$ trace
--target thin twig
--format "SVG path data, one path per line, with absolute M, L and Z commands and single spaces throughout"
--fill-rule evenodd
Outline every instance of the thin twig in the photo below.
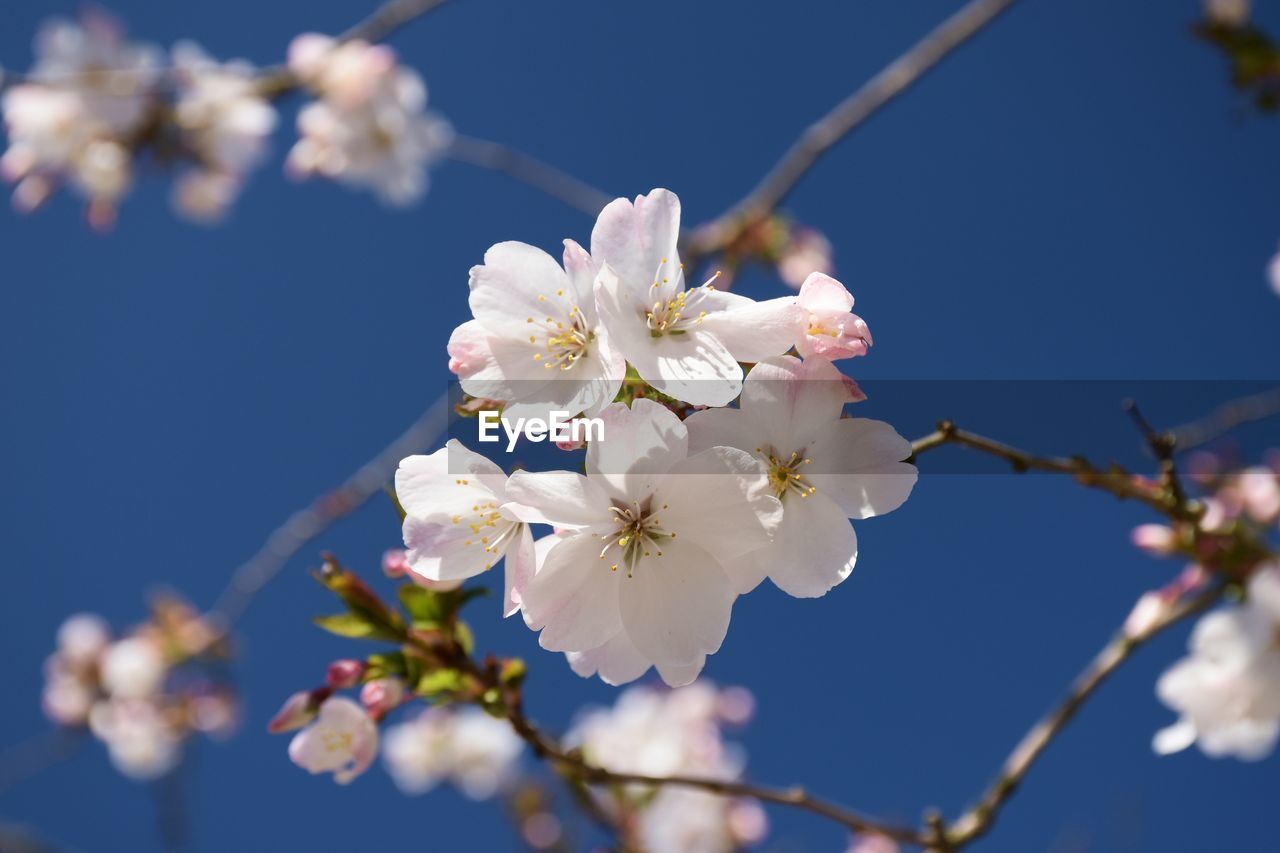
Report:
M 462 135 L 457 135 L 447 154 L 452 159 L 507 175 L 591 216 L 598 214 L 614 197 L 555 167 L 508 146 L 495 142 Z
M 924 453 L 948 444 L 964 446 L 1007 461 L 1015 472 L 1041 471 L 1071 475 L 1081 485 L 1106 491 L 1122 499 L 1142 502 L 1166 516 L 1182 520 L 1195 520 L 1200 513 L 1194 502 L 1179 500 L 1169 489 L 1136 476 L 1115 465 L 1104 469 L 1080 456 L 1065 458 L 1036 456 L 1026 451 L 980 435 L 959 429 L 950 421 L 939 422 L 937 431 L 912 442 L 913 459 Z
M 1172 432 L 1159 432 L 1147 420 L 1134 400 L 1130 399 L 1125 401 L 1124 408 L 1136 425 L 1159 464 L 1161 473 L 1161 481 L 1173 500 L 1179 505 L 1186 504 L 1187 497 L 1174 458 L 1176 438 Z
M 84 742 L 84 731 L 79 729 L 58 728 L 29 738 L 6 749 L 0 756 L 0 793 L 3 793 L 29 778 L 71 757 Z
M 1078 677 L 1069 693 L 1058 705 L 1031 728 L 1006 759 L 1002 771 L 975 805 L 950 825 L 946 838 L 952 848 L 968 844 L 988 831 L 1001 808 L 1014 792 L 1039 756 L 1072 719 L 1090 696 L 1141 646 L 1158 634 L 1184 619 L 1208 608 L 1220 597 L 1221 588 L 1212 588 L 1182 602 L 1145 630 L 1135 635 L 1119 635 L 1106 645 Z
M 690 242 L 690 255 L 701 259 L 727 247 L 745 230 L 772 212 L 825 153 L 840 140 L 920 79 L 942 59 L 978 32 L 1017 0 L 971 0 L 820 119 L 808 127 L 750 193 L 719 217 L 696 230 Z
M 254 598 L 285 566 L 298 551 L 326 530 L 335 522 L 358 508 L 380 491 L 390 479 L 401 459 L 426 447 L 444 432 L 449 396 L 443 393 L 401 434 L 337 487 L 319 496 L 306 507 L 294 513 L 269 535 L 263 546 L 236 570 L 211 612 L 222 632 L 230 628 L 244 613 Z
M 1174 435 L 1176 453 L 1183 453 L 1203 446 L 1219 438 L 1239 426 L 1280 415 L 1280 389 L 1272 389 L 1229 402 L 1205 418 L 1175 428 L 1170 432 Z

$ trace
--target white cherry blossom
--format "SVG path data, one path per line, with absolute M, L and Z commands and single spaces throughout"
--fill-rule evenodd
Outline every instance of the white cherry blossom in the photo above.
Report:
M 64 621 L 57 631 L 57 652 L 73 666 L 82 666 L 90 664 L 109 646 L 111 639 L 111 631 L 104 619 L 94 614 L 82 613 L 73 615 Z
M 506 557 L 503 613 L 508 616 L 520 607 L 519 589 L 536 569 L 532 535 L 528 528 L 505 504 L 507 500 L 508 478 L 496 464 L 451 439 L 446 446 L 432 454 L 407 457 L 401 462 L 394 479 L 397 497 L 406 514 L 403 524 L 403 537 L 407 552 L 406 557 L 411 573 L 432 582 L 453 582 L 479 575 Z
M 377 725 L 359 704 L 344 697 L 332 697 L 321 703 L 316 720 L 294 736 L 288 748 L 289 757 L 296 764 L 313 774 L 333 772 L 335 782 L 345 785 L 369 768 L 377 754 L 379 741 Z
M 695 405 L 725 405 L 738 395 L 743 374 L 739 362 L 755 362 L 784 353 L 792 346 L 803 318 L 793 296 L 759 302 L 714 288 L 713 282 L 687 289 L 677 249 L 680 227 L 680 202 L 675 194 L 661 188 L 631 200 L 617 199 L 602 209 L 592 233 L 590 255 L 602 267 L 596 285 L 597 305 L 614 343 L 646 382 L 665 394 Z
M 1183 750 L 1194 743 L 1209 757 L 1231 756 L 1245 760 L 1259 760 L 1272 752 L 1280 735 L 1280 566 L 1271 565 L 1258 570 L 1248 584 L 1248 600 L 1242 605 L 1218 610 L 1202 617 L 1191 634 L 1190 656 L 1176 663 L 1162 675 L 1156 686 L 1159 699 L 1180 715 L 1178 721 L 1154 735 L 1153 747 L 1157 753 L 1167 754 Z
M 456 711 L 439 708 L 427 709 L 411 720 L 388 728 L 384 740 L 384 762 L 396 785 L 407 794 L 425 793 L 444 780 L 451 781 L 469 797 L 478 800 L 490 798 L 512 779 L 524 745 L 507 722 L 493 718 L 477 708 L 467 707 Z
M 9 89 L 3 97 L 3 112 L 11 145 L 0 161 L 0 170 L 8 180 L 20 182 L 14 200 L 25 210 L 38 205 L 64 181 L 73 185 L 91 201 L 90 216 L 93 223 L 104 228 L 112 220 L 116 204 L 131 181 L 130 158 L 124 142 L 142 126 L 156 100 L 156 85 L 162 73 L 161 53 L 157 48 L 128 41 L 117 23 L 101 12 L 89 11 L 77 21 L 55 19 L 42 26 L 35 43 L 36 62 L 24 82 Z
M 168 668 L 163 653 L 156 642 L 144 637 L 136 636 L 121 640 L 106 650 L 101 660 L 100 675 L 105 690 L 114 697 L 127 698 L 144 698 L 155 694 L 160 688 Z
M 551 524 L 572 531 L 551 547 L 537 573 L 519 589 L 525 621 L 540 634 L 540 645 L 550 650 L 587 653 L 610 642 L 621 632 L 639 654 L 678 684 L 694 679 L 706 655 L 716 652 L 725 637 L 735 594 L 728 567 L 745 553 L 767 545 L 780 520 L 781 504 L 770 492 L 762 463 L 739 449 L 717 447 L 689 456 L 687 428 L 667 408 L 644 398 L 631 405 L 613 404 L 601 413 L 606 438 L 588 444 L 585 476 L 571 472 L 515 472 L 506 483 L 507 510 L 526 522 Z
M 471 269 L 469 302 L 474 318 L 455 329 L 448 344 L 450 369 L 458 375 L 464 391 L 475 396 L 506 401 L 505 418 L 536 417 L 546 419 L 551 410 L 594 415 L 615 398 L 625 375 L 625 363 L 598 319 L 593 288 L 598 268 L 586 251 L 572 240 L 564 241 L 563 268 L 543 250 L 517 241 L 496 244 L 485 253 L 484 264 Z
M 804 280 L 797 297 L 797 304 L 807 314 L 803 330 L 795 345 L 798 353 L 805 358 L 816 356 L 832 361 L 857 356 L 865 355 L 872 342 L 871 334 L 865 322 L 851 311 L 855 299 L 840 282 L 825 273 L 814 272 Z
M 403 206 L 418 200 L 427 189 L 427 167 L 441 156 L 453 140 L 448 123 L 426 111 L 427 95 L 425 85 L 417 72 L 397 64 L 391 50 L 356 40 L 339 44 L 325 36 L 306 35 L 296 40 L 290 51 L 290 68 L 322 98 L 303 107 L 297 118 L 301 138 L 290 152 L 286 165 L 292 174 L 302 177 L 317 174 L 354 186 L 372 189 L 386 203 Z
M 767 576 L 783 591 L 798 597 L 819 597 L 850 575 L 857 556 L 857 537 L 848 519 L 863 519 L 893 511 L 907 499 L 918 476 L 915 467 L 902 461 L 911 455 L 910 443 L 883 421 L 841 418 L 844 404 L 862 399 L 861 392 L 828 361 L 814 357 L 802 362 L 788 355 L 757 364 L 745 380 L 739 409 L 711 409 L 696 413 L 687 420 L 690 448 L 694 452 L 721 445 L 748 450 L 767 466 L 770 486 L 784 507 L 783 520 L 772 543 L 727 565 L 738 593 L 750 591 Z
M 89 725 L 94 734 L 106 744 L 112 764 L 124 775 L 140 780 L 156 779 L 166 774 L 176 766 L 181 757 L 182 737 L 168 721 L 162 708 L 153 702 L 134 698 L 116 698 L 95 704 L 89 716 Z

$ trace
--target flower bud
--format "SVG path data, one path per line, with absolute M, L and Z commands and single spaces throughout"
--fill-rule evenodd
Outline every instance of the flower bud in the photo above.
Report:
M 405 697 L 405 685 L 401 680 L 392 678 L 383 678 L 367 682 L 363 687 L 360 694 L 360 700 L 370 715 L 377 719 L 399 706 Z
M 390 549 L 384 552 L 382 559 L 382 571 L 387 577 L 396 578 L 402 577 L 410 572 L 410 568 L 407 559 L 407 552 L 403 549 Z
M 315 718 L 321 703 L 330 693 L 329 688 L 321 688 L 313 691 L 300 691 L 289 697 L 269 723 L 267 728 L 270 733 L 280 733 L 298 729 L 308 724 Z
M 365 670 L 364 662 L 352 659 L 341 659 L 331 663 L 327 669 L 326 678 L 327 685 L 334 690 L 340 690 L 355 686 L 359 681 Z
M 1167 556 L 1176 552 L 1178 547 L 1178 537 L 1175 531 L 1166 525 L 1156 524 L 1142 524 L 1133 529 L 1131 536 L 1132 543 L 1140 549 L 1156 556 Z

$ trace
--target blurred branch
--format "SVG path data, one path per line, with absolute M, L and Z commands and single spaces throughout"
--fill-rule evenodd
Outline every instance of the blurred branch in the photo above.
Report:
M 1007 461 L 1017 474 L 1034 470 L 1071 475 L 1081 485 L 1109 492 L 1118 498 L 1142 502 L 1166 516 L 1182 520 L 1195 520 L 1199 514 L 1198 506 L 1166 486 L 1155 484 L 1114 465 L 1104 470 L 1080 455 L 1067 458 L 1036 456 L 1026 451 L 980 435 L 962 430 L 950 421 L 942 421 L 935 432 L 912 442 L 912 460 L 924 453 L 949 444 L 967 447 Z
M 1273 389 L 1227 403 L 1205 418 L 1174 428 L 1171 432 L 1174 442 L 1174 452 L 1181 453 L 1203 446 L 1221 437 L 1237 427 L 1280 414 L 1280 389 Z
M 448 153 L 450 158 L 509 176 L 591 216 L 597 215 L 614 197 L 553 166 L 503 144 L 458 134 Z
M 211 613 L 223 634 L 242 616 L 256 595 L 281 572 L 289 560 L 303 547 L 329 528 L 333 523 L 349 514 L 381 491 L 392 476 L 401 459 L 428 446 L 444 431 L 448 405 L 448 392 L 440 396 L 400 435 L 337 487 L 317 497 L 306 507 L 294 513 L 269 535 L 262 547 L 235 571 L 228 586 L 220 596 Z
M 808 127 L 750 193 L 714 220 L 696 229 L 689 244 L 690 257 L 700 259 L 725 249 L 749 228 L 772 213 L 804 176 L 830 148 L 921 78 L 942 59 L 992 21 L 1017 0 L 971 0 L 820 119 Z
M 10 747 L 0 754 L 0 794 L 7 790 L 74 755 L 85 741 L 85 733 L 82 729 L 58 728 L 32 737 Z
M 1001 772 L 976 804 L 962 815 L 947 828 L 941 846 L 945 849 L 959 848 L 977 839 L 989 830 L 1001 808 L 1012 795 L 1034 763 L 1052 741 L 1075 716 L 1082 706 L 1135 651 L 1155 636 L 1186 618 L 1205 610 L 1217 600 L 1221 593 L 1221 588 L 1212 588 L 1180 603 L 1146 629 L 1134 635 L 1119 634 L 1105 646 L 1077 678 L 1069 693 L 1056 707 L 1033 726 L 1017 745 L 1006 760 Z

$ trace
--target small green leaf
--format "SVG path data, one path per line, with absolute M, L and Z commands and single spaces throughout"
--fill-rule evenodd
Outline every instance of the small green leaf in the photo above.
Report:
M 499 678 L 503 684 L 512 685 L 516 685 L 523 681 L 527 671 L 526 663 L 521 659 L 517 658 L 512 658 L 504 661 L 500 669 Z
M 315 617 L 313 621 L 321 628 L 336 635 L 351 638 L 383 640 L 396 640 L 397 636 L 369 621 L 365 616 L 352 612 L 338 614 Z
M 435 697 L 445 694 L 452 694 L 458 692 L 464 687 L 465 681 L 462 673 L 453 669 L 440 669 L 425 673 L 417 683 L 417 692 L 421 695 L 428 697 Z
M 448 612 L 448 603 L 443 596 L 431 590 L 412 584 L 405 584 L 398 589 L 399 600 L 417 627 L 438 627 L 445 619 Z
M 455 636 L 459 645 L 467 656 L 473 655 L 475 644 L 474 635 L 467 623 L 460 620 L 455 623 Z

